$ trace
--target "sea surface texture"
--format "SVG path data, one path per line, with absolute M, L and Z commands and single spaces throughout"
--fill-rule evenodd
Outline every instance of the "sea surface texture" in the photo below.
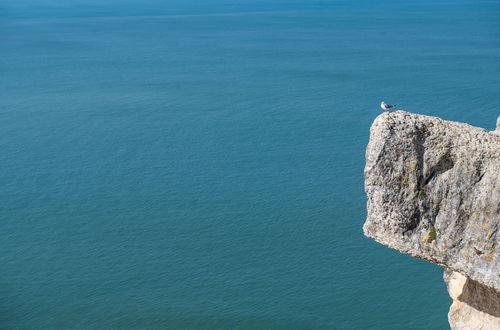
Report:
M 1 0 L 0 11 L 0 329 L 446 329 L 449 300 L 439 267 L 392 251 L 362 236 L 367 207 L 363 185 L 364 154 L 371 122 L 379 113 L 381 100 L 406 110 L 493 129 L 500 109 L 500 2 L 479 0 L 418 1 L 194 0 L 110 0 Z

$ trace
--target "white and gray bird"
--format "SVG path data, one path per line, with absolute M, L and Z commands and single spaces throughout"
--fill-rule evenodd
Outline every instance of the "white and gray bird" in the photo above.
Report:
M 391 110 L 390 109 L 395 107 L 395 105 L 390 105 L 386 104 L 383 100 L 381 103 L 381 108 L 385 111 Z

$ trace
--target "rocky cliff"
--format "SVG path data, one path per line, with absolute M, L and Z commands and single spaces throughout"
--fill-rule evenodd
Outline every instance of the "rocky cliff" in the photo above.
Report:
M 430 261 L 446 268 L 445 279 L 454 302 L 449 313 L 450 326 L 454 329 L 500 329 L 500 157 L 500 128 L 493 132 L 461 123 L 447 121 L 434 117 L 413 114 L 402 111 L 381 114 L 374 122 L 370 131 L 370 140 L 366 151 L 365 188 L 368 199 L 368 214 L 364 228 L 365 235 L 383 244 L 409 255 Z

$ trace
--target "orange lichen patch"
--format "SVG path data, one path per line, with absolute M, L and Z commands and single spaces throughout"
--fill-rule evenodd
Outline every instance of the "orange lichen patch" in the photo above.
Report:
M 496 253 L 493 251 L 491 251 L 491 252 L 483 257 L 485 261 L 491 263 L 494 259 Z
M 404 163 L 404 167 L 410 170 L 411 171 L 416 169 L 417 165 L 416 161 L 408 161 Z
M 437 248 L 437 245 L 435 244 L 437 233 L 436 234 L 436 230 L 431 224 L 431 226 L 430 230 L 425 232 L 425 233 L 421 239 L 424 242 L 430 243 L 434 243 L 434 247 Z

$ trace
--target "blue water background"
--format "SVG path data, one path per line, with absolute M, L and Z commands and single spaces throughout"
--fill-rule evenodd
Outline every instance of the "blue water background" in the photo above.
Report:
M 364 153 L 372 120 L 380 113 L 379 101 L 399 104 L 400 108 L 493 129 L 500 109 L 500 3 L 496 1 L 307 1 L 303 0 L 125 1 L 3 0 L 0 4 L 0 321 L 1 329 L 112 329 L 117 328 L 168 329 L 448 329 L 446 315 L 450 303 L 439 267 L 395 252 L 364 237 L 361 229 L 366 215 L 363 181 Z

